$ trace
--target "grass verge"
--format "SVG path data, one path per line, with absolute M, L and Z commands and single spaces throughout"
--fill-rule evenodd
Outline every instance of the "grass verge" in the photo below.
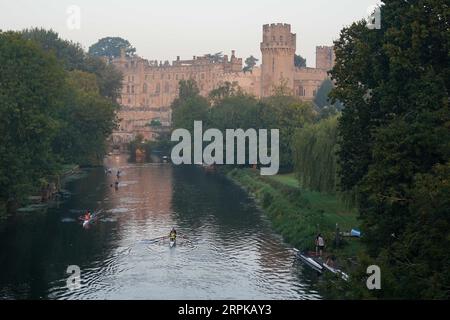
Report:
M 355 257 L 363 248 L 359 239 L 345 238 L 340 241 L 341 246 L 337 247 L 334 242 L 336 232 L 336 223 L 341 231 L 348 231 L 354 228 L 358 228 L 357 210 L 349 206 L 337 196 L 324 194 L 301 189 L 297 180 L 293 174 L 281 175 L 266 177 L 260 176 L 258 171 L 254 171 L 250 169 L 234 169 L 225 174 L 232 180 L 254 196 L 257 202 L 270 219 L 276 231 L 282 235 L 286 242 L 301 250 L 314 250 L 314 240 L 318 233 L 324 235 L 327 247 L 327 254 L 335 254 L 340 260 Z

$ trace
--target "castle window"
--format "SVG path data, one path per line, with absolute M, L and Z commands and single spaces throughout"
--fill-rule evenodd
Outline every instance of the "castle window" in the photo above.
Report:
M 315 89 L 313 92 L 313 95 L 315 98 L 317 93 Z
M 283 36 L 280 36 L 280 42 L 283 42 Z
M 170 89 L 170 87 L 169 83 L 165 83 L 165 93 L 169 93 Z
M 170 73 L 168 76 L 168 80 L 172 79 L 171 78 Z
M 143 93 L 147 93 L 148 89 L 148 87 L 146 83 L 144 83 L 143 88 Z
M 130 91 L 130 86 L 127 86 L 127 92 L 129 95 Z
M 159 83 L 156 85 L 156 88 L 155 93 L 158 94 L 160 93 L 160 87 L 161 87 Z
M 135 88 L 133 85 L 131 88 L 131 93 L 134 94 L 135 92 Z
M 129 97 L 128 102 L 129 106 L 131 103 L 131 99 Z
M 176 75 L 176 79 L 177 81 L 179 77 L 177 73 Z

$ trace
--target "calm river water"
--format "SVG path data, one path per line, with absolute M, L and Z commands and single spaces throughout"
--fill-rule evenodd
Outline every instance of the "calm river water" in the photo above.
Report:
M 294 252 L 271 229 L 270 224 L 243 191 L 222 177 L 205 174 L 197 168 L 174 167 L 169 164 L 128 164 L 125 156 L 114 156 L 106 159 L 106 166 L 113 168 L 113 175 L 107 175 L 102 168 L 88 170 L 65 185 L 71 195 L 67 200 L 49 208 L 33 208 L 17 214 L 0 225 L 0 299 L 294 299 L 321 299 L 315 288 L 315 275 L 294 262 Z M 69 290 L 67 286 L 67 267 L 75 264 L 81 269 L 81 289 Z M 77 219 L 85 209 L 102 210 L 99 220 L 86 230 Z M 148 240 L 167 235 L 173 226 L 178 230 L 179 238 L 177 246 L 171 250 L 166 242 L 152 243 Z M 122 171 L 118 190 L 113 186 L 117 167 Z

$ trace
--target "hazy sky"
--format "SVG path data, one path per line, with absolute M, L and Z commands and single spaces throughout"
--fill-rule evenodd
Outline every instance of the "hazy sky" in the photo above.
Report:
M 20 30 L 24 28 L 38 26 L 55 30 L 64 38 L 81 43 L 86 49 L 100 38 L 107 36 L 119 36 L 129 40 L 139 55 L 148 59 L 173 60 L 179 55 L 183 59 L 190 59 L 194 55 L 219 52 L 229 53 L 233 49 L 237 50 L 237 55 L 244 58 L 252 54 L 260 58 L 259 44 L 262 39 L 262 24 L 283 22 L 291 24 L 293 32 L 297 34 L 297 53 L 307 58 L 308 66 L 315 66 L 315 45 L 331 45 L 333 40 L 337 38 L 341 29 L 354 21 L 365 17 L 368 7 L 378 2 L 377 0 L 231 0 L 223 1 L 189 0 L 165 0 L 161 1 L 143 0 L 0 0 L 0 30 Z M 81 10 L 81 30 L 70 30 L 67 26 L 67 8 L 71 5 L 78 5 Z

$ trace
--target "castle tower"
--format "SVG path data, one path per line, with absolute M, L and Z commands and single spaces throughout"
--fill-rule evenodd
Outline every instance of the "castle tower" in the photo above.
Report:
M 294 86 L 294 74 L 295 70 L 294 61 L 294 57 L 296 50 L 296 35 L 291 32 L 291 26 L 288 24 L 272 24 L 263 26 L 263 42 L 261 43 L 262 61 L 261 88 L 261 93 L 264 98 L 273 94 L 273 87 L 285 82 L 288 88 L 293 90 Z
M 335 58 L 334 49 L 332 46 L 317 46 L 316 49 L 316 68 L 319 69 L 326 71 L 330 71 L 334 66 L 335 62 Z

